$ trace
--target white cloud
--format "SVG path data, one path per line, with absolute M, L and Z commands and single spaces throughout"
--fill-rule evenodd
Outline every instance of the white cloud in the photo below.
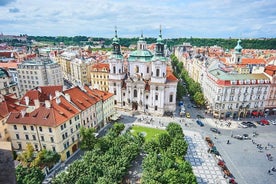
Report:
M 16 34 L 25 33 L 31 35 L 63 35 L 68 36 L 79 35 L 112 37 L 114 33 L 114 26 L 117 25 L 119 36 L 122 37 L 128 36 L 133 37 L 139 36 L 142 30 L 146 36 L 157 37 L 160 23 L 163 28 L 163 38 L 176 37 L 185 37 L 189 36 L 198 37 L 239 37 L 242 35 L 253 35 L 257 37 L 275 37 L 275 30 L 276 4 L 275 0 L 262 0 L 248 1 L 242 0 L 238 1 L 226 0 L 211 0 L 207 1 L 203 0 L 196 1 L 188 0 L 161 0 L 158 2 L 151 0 L 142 0 L 138 1 L 134 0 L 84 0 L 80 1 L 76 0 L 70 0 L 66 1 L 62 0 L 38 0 L 32 1 L 18 0 L 0 5 L 0 31 L 6 34 Z

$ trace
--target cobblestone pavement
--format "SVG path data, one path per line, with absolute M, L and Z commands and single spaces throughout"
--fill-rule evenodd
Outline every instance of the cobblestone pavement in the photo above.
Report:
M 206 143 L 202 137 L 198 132 L 190 131 L 184 131 L 186 141 L 188 142 L 189 146 L 187 154 L 185 157 L 186 160 L 190 162 L 193 169 L 194 174 L 196 175 L 198 184 L 226 184 L 227 180 L 223 177 L 223 174 L 220 168 L 217 164 L 216 158 L 211 154 L 207 152 L 208 148 L 207 144 Z

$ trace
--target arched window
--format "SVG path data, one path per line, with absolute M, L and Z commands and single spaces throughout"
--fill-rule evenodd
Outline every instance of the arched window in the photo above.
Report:
M 135 88 L 134 93 L 134 97 L 137 97 L 137 90 Z
M 156 69 L 156 76 L 159 77 L 160 73 L 160 69 Z
M 136 66 L 135 69 L 135 73 L 139 73 L 139 66 Z
M 113 73 L 116 73 L 116 68 L 117 67 L 113 66 Z

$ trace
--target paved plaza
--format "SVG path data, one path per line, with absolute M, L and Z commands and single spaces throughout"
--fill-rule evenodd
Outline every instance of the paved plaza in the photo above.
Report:
M 186 141 L 188 142 L 189 146 L 187 154 L 184 158 L 191 163 L 193 170 L 194 173 L 197 178 L 197 180 L 198 184 L 224 184 L 228 183 L 226 179 L 223 176 L 223 174 L 220 167 L 217 165 L 217 161 L 213 154 L 207 153 L 208 147 L 206 143 L 198 132 L 190 131 L 184 131 Z

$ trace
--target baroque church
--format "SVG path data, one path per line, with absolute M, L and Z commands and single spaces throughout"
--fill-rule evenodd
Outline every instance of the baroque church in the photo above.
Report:
M 137 43 L 137 50 L 130 53 L 126 60 L 122 55 L 120 47 L 119 39 L 117 35 L 117 30 L 115 30 L 115 36 L 113 39 L 112 44 L 113 50 L 108 62 L 109 62 L 110 71 L 109 78 L 109 92 L 113 93 L 115 98 L 114 104 L 116 108 L 121 110 L 137 112 L 161 116 L 165 114 L 170 114 L 175 112 L 176 108 L 176 95 L 178 79 L 174 76 L 170 67 L 170 58 L 166 57 L 164 53 L 164 42 L 162 38 L 161 29 L 155 45 L 155 52 L 153 53 L 147 49 L 147 44 L 142 34 Z

